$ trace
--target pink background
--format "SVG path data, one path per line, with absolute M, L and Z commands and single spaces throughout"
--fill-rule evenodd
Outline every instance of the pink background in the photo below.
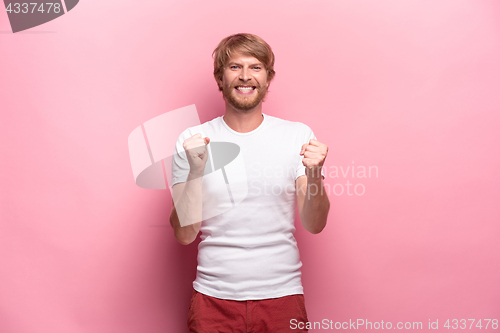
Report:
M 87 0 L 60 18 L 22 33 L 12 34 L 5 11 L 0 10 L 0 185 L 0 332 L 5 333 L 62 332 L 124 333 L 186 332 L 185 323 L 196 266 L 196 245 L 179 246 L 168 223 L 171 202 L 169 191 L 141 189 L 134 184 L 126 140 L 131 130 L 159 114 L 195 103 L 202 122 L 223 114 L 223 103 L 212 75 L 211 53 L 221 38 L 240 31 L 258 34 L 271 44 L 277 58 L 276 73 L 263 111 L 271 115 L 306 123 L 330 149 L 325 167 L 377 166 L 379 177 L 327 177 L 326 184 L 364 184 L 364 195 L 330 194 L 331 208 L 327 228 L 319 235 L 308 234 L 297 221 L 297 238 L 301 252 L 306 303 L 310 321 L 366 319 L 375 322 L 421 321 L 426 332 L 429 319 L 443 325 L 446 319 L 500 319 L 500 176 L 500 129 L 500 3 L 496 0 L 403 1 L 301 0 L 277 1 L 158 1 L 139 2 Z

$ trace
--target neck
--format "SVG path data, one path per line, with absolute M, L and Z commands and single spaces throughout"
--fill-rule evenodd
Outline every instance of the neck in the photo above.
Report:
M 226 101 L 225 114 L 223 118 L 226 124 L 232 129 L 237 132 L 246 133 L 254 130 L 259 127 L 263 120 L 262 109 L 262 103 L 260 103 L 253 109 L 244 111 L 236 109 Z

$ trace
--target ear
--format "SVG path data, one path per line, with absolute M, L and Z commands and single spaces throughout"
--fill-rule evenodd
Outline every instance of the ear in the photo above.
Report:
M 220 91 L 224 90 L 223 89 L 222 79 L 218 80 L 220 79 L 216 79 L 216 82 Z

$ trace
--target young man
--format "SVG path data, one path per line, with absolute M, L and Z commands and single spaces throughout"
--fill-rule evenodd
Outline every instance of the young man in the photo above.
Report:
M 321 169 L 329 147 L 315 139 L 312 129 L 301 123 L 287 121 L 262 113 L 262 103 L 274 74 L 274 55 L 269 45 L 259 37 L 251 34 L 235 34 L 222 40 L 214 52 L 214 76 L 225 101 L 225 115 L 200 125 L 190 128 L 183 132 L 177 141 L 173 164 L 173 206 L 170 219 L 177 240 L 183 244 L 191 244 L 201 229 L 201 241 L 199 245 L 197 273 L 188 318 L 189 332 L 303 332 L 296 323 L 307 321 L 300 270 L 301 264 L 294 234 L 295 207 L 297 203 L 301 222 L 305 229 L 314 234 L 321 232 L 325 226 L 330 204 L 324 189 Z M 243 187 L 248 189 L 245 199 L 219 214 L 202 221 L 204 201 L 207 195 L 212 199 L 225 194 L 228 188 L 207 180 L 210 141 L 235 143 L 239 148 L 239 153 L 244 161 L 245 177 L 240 177 L 241 173 L 224 174 L 224 179 L 230 181 L 232 188 Z

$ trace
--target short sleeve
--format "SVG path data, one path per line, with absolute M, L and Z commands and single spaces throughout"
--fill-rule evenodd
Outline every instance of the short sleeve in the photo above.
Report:
M 313 132 L 307 125 L 301 124 L 301 130 L 299 136 L 301 139 L 300 146 L 298 147 L 302 147 L 303 144 L 307 144 L 312 139 L 316 139 L 316 138 Z M 302 162 L 303 158 L 303 156 L 299 156 L 299 161 L 296 170 L 296 175 L 295 179 L 296 179 L 301 176 L 305 175 L 305 167 Z M 321 172 L 323 179 L 325 178 L 323 169 L 322 167 Z

